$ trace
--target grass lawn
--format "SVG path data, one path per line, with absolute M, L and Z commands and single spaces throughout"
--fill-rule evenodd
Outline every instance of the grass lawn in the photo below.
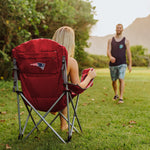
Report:
M 110 77 L 108 69 L 97 69 L 97 76 L 94 82 L 94 86 L 83 93 L 80 98 L 78 109 L 78 114 L 83 130 L 83 134 L 81 135 L 74 133 L 71 142 L 67 144 L 62 144 L 58 138 L 54 135 L 50 129 L 47 132 L 41 131 L 46 127 L 44 123 L 39 126 L 41 130 L 39 133 L 35 131 L 27 140 L 23 141 L 17 139 L 19 131 L 18 130 L 17 103 L 16 98 L 16 94 L 12 92 L 12 86 L 13 82 L 8 82 L 0 81 L 0 149 L 23 150 L 68 150 L 72 149 L 79 150 L 150 150 L 150 82 L 150 69 L 144 68 L 133 68 L 132 73 L 126 73 L 125 82 L 124 104 L 117 104 L 117 102 L 112 101 L 114 94 L 112 89 Z M 24 120 L 26 113 L 23 103 L 21 103 L 21 113 Z M 56 130 L 60 133 L 59 118 L 54 125 Z M 30 121 L 28 125 L 27 132 L 33 125 Z M 62 134 L 63 137 L 67 137 L 65 131 Z M 51 114 L 50 118 L 54 116 Z M 39 119 L 37 116 L 37 122 Z

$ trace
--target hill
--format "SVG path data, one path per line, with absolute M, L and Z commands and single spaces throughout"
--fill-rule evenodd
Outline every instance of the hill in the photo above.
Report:
M 150 53 L 150 15 L 148 16 L 143 18 L 139 18 L 135 19 L 135 21 L 126 28 L 124 30 L 123 35 L 127 37 L 127 38 L 130 42 L 130 46 L 141 45 L 145 48 L 149 49 L 148 50 L 149 55 Z M 85 48 L 85 51 L 91 54 L 104 55 L 106 55 L 107 47 L 107 43 L 108 39 L 115 35 L 111 34 L 103 37 L 93 36 L 91 36 L 88 41 L 88 42 L 90 46 L 89 48 Z

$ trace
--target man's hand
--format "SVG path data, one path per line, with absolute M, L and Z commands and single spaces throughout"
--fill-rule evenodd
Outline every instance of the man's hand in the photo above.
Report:
M 132 66 L 130 64 L 128 67 L 129 73 L 132 71 Z
M 111 63 L 115 63 L 116 62 L 116 58 L 112 56 L 110 58 Z

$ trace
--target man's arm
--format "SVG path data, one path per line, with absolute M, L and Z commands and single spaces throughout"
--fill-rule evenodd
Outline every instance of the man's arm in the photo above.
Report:
M 108 40 L 107 49 L 107 55 L 112 63 L 115 63 L 116 60 L 115 57 L 114 58 L 111 54 L 111 43 L 112 39 L 110 39 Z
M 126 47 L 127 55 L 129 63 L 128 70 L 129 68 L 129 72 L 131 72 L 132 68 L 132 58 L 131 54 L 129 41 L 126 39 L 126 43 L 125 41 Z

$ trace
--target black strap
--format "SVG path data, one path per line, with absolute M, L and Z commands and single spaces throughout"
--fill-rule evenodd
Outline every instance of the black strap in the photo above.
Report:
M 64 82 L 64 84 L 67 84 L 67 70 L 66 61 L 66 57 L 64 56 L 62 56 L 62 68 L 61 69 Z
M 17 69 L 16 59 L 14 57 L 13 62 L 13 70 L 14 78 L 13 91 L 14 93 L 16 90 L 17 82 L 18 78 L 17 74 L 18 68 Z

